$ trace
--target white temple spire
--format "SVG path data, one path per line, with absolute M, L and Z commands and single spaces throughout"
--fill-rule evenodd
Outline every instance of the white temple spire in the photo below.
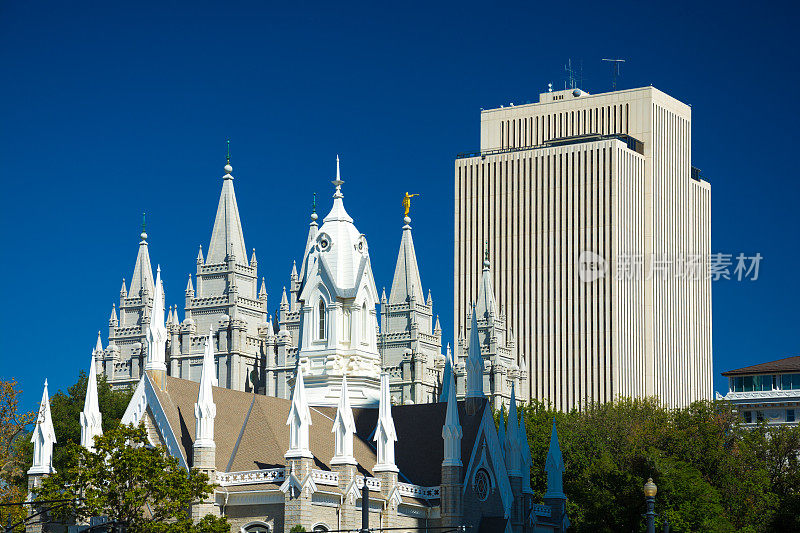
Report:
M 405 216 L 399 252 L 389 298 L 389 304 L 406 303 L 412 296 L 420 303 L 424 302 L 424 296 L 412 235 L 409 216 Z
M 143 215 L 142 232 L 141 232 L 138 252 L 130 287 L 126 294 L 128 294 L 133 298 L 139 297 L 142 292 L 146 291 L 151 297 L 154 293 L 154 288 L 151 263 L 149 255 L 148 244 L 147 240 L 148 236 L 145 231 L 144 214 Z M 123 292 L 125 284 L 123 279 Z
M 490 314 L 497 315 L 495 297 L 492 282 L 492 276 L 490 268 L 490 262 L 488 258 L 488 250 L 483 265 L 483 269 L 478 291 L 478 297 L 475 310 L 477 311 L 479 319 L 483 320 Z
M 397 473 L 398 469 L 395 463 L 394 445 L 397 440 L 396 430 L 394 424 L 391 412 L 391 404 L 389 388 L 389 375 L 385 372 L 380 375 L 380 396 L 378 420 L 375 432 L 374 439 L 377 443 L 377 463 L 373 469 L 374 472 L 391 471 Z
M 448 379 L 449 382 L 446 415 L 445 423 L 442 430 L 442 436 L 444 440 L 444 455 L 443 466 L 461 466 L 461 441 L 463 433 L 459 420 L 458 408 L 456 398 L 456 393 L 453 373 L 450 371 Z
M 91 357 L 91 362 L 88 377 L 85 401 L 83 410 L 80 414 L 81 434 L 81 445 L 90 451 L 94 451 L 94 438 L 102 434 L 102 416 L 99 407 L 97 385 L 97 376 L 95 354 L 97 353 L 96 348 Z
M 28 470 L 28 474 L 48 474 L 56 472 L 52 466 L 53 446 L 56 442 L 49 402 L 48 385 L 47 380 L 45 380 L 43 394 L 39 409 L 35 427 L 30 441 L 34 444 L 33 459 L 32 467 Z
M 442 377 L 442 387 L 439 402 L 445 402 L 449 401 L 450 387 L 452 379 L 454 376 L 454 371 L 452 359 L 452 355 L 449 343 L 447 345 L 445 357 L 445 364 Z
M 216 414 L 216 406 L 213 400 L 213 393 L 212 386 L 217 384 L 213 345 L 213 331 L 209 325 L 209 332 L 205 344 L 198 397 L 194 407 L 195 411 L 196 425 L 194 447 L 211 448 L 215 447 L 214 436 L 214 421 Z
M 98 331 L 96 345 L 93 352 L 95 354 L 102 354 L 103 350 L 102 343 L 101 333 L 102 332 Z
M 152 310 L 150 316 L 150 322 L 147 333 L 148 350 L 147 353 L 147 361 L 145 365 L 145 370 L 155 370 L 166 371 L 166 357 L 165 350 L 167 337 L 167 333 L 164 321 L 164 298 L 163 285 L 161 281 L 160 270 L 160 266 L 158 266 Z
M 470 338 L 466 365 L 467 375 L 466 398 L 474 397 L 479 398 L 484 397 L 483 384 L 484 363 L 481 351 L 477 322 L 477 314 L 473 305 L 471 320 Z
M 216 215 L 206 259 L 206 264 L 216 264 L 225 262 L 230 254 L 234 254 L 236 263 L 247 266 L 247 257 L 245 243 L 233 184 L 232 167 L 228 162 L 224 168 L 226 173 L 223 177 L 223 183 Z
M 318 226 L 317 222 L 318 216 L 316 212 L 316 193 L 313 194 L 312 212 L 310 216 L 311 220 L 309 224 L 309 229 L 300 270 L 299 277 L 300 280 L 304 280 L 307 267 L 307 263 L 309 255 L 316 241 Z
M 349 400 L 349 396 L 347 386 L 346 375 L 343 375 L 342 380 L 341 391 L 333 426 L 332 431 L 335 435 L 335 454 L 331 462 L 332 465 L 341 464 L 348 464 L 355 465 L 357 463 L 353 456 L 353 436 L 356 430 L 352 409 Z
M 309 448 L 309 430 L 312 423 L 309 406 L 305 390 L 302 366 L 298 365 L 296 373 L 295 385 L 292 396 L 290 409 L 288 418 L 286 423 L 289 427 L 290 441 L 290 447 L 284 456 L 286 458 L 299 458 L 304 457 L 309 458 L 313 457 Z
M 552 427 L 551 436 L 548 453 L 546 458 L 545 469 L 547 476 L 547 490 L 544 495 L 544 498 L 554 498 L 565 499 L 566 497 L 563 492 L 563 477 L 564 465 L 554 418 Z

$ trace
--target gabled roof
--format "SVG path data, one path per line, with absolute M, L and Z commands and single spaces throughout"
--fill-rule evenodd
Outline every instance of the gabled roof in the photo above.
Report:
M 214 225 L 205 264 L 223 263 L 230 252 L 234 253 L 238 264 L 247 265 L 247 255 L 239 213 L 233 183 L 233 177 L 230 173 L 232 170 L 229 164 L 225 166 L 226 173 L 223 177 L 223 183 Z
M 800 372 L 800 356 L 794 356 L 774 361 L 759 364 L 723 372 L 721 376 L 732 376 L 750 374 L 764 374 L 788 372 Z
M 217 387 L 213 387 L 213 395 L 217 410 L 215 421 L 216 467 L 221 472 L 245 471 L 281 467 L 287 464 L 284 455 L 289 448 L 289 431 L 285 424 L 290 408 L 289 400 Z M 437 486 L 441 480 L 441 464 L 444 456 L 442 430 L 446 414 L 446 403 L 393 406 L 392 413 L 398 437 L 395 454 L 400 480 L 423 486 Z M 174 432 L 182 462 L 191 466 L 193 441 L 195 437 L 194 404 L 198 395 L 199 383 L 167 376 L 165 390 L 150 386 L 159 404 L 149 409 L 162 411 L 170 429 Z M 330 470 L 330 461 L 335 453 L 335 441 L 332 432 L 336 409 L 332 407 L 310 407 L 312 423 L 309 429 L 310 450 L 314 456 L 315 469 Z M 356 427 L 353 450 L 359 472 L 371 476 L 377 459 L 372 437 L 378 420 L 378 408 L 352 409 Z M 463 401 L 457 405 L 463 431 L 461 458 L 469 458 L 481 423 L 483 408 L 475 415 L 466 414 Z M 420 443 L 424 443 L 424 453 L 421 454 Z

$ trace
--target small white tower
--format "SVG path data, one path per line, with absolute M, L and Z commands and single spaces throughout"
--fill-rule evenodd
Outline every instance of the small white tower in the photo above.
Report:
M 297 458 L 312 458 L 313 456 L 310 451 L 309 446 L 309 429 L 312 422 L 304 384 L 303 371 L 301 366 L 298 366 L 296 375 L 295 386 L 292 396 L 291 405 L 289 415 L 286 423 L 289 427 L 290 437 L 290 447 L 284 456 L 286 459 Z
M 376 472 L 397 472 L 398 468 L 395 464 L 394 446 L 397 439 L 396 431 L 391 412 L 391 405 L 389 387 L 389 377 L 387 373 L 382 373 L 380 379 L 380 398 L 378 420 L 374 438 L 377 443 L 377 463 L 373 470 Z
M 43 393 L 34 430 L 31 439 L 34 446 L 33 459 L 33 463 L 31 467 L 28 471 L 29 476 L 37 476 L 56 473 L 52 466 L 53 446 L 56 442 L 49 401 L 48 386 L 47 380 L 45 380 Z
M 81 432 L 81 445 L 90 451 L 94 451 L 94 437 L 102 435 L 102 417 L 99 407 L 97 385 L 97 378 L 95 354 L 97 350 L 91 354 L 91 362 L 88 377 L 86 394 L 84 408 L 80 414 Z
M 160 275 L 160 266 L 158 266 L 154 290 L 155 291 L 150 319 L 150 323 L 147 334 L 148 349 L 145 370 L 149 370 L 166 372 L 166 356 L 165 352 L 167 337 L 167 331 L 164 322 L 164 296 L 163 285 Z
M 357 463 L 353 456 L 353 437 L 356 429 L 352 409 L 349 401 L 346 376 L 342 376 L 342 381 L 340 398 L 332 430 L 335 435 L 335 454 L 331 462 L 332 465 L 345 464 L 356 465 Z
M 216 376 L 214 353 L 212 341 L 213 331 L 209 327 L 209 333 L 205 343 L 205 349 L 203 359 L 198 397 L 195 407 L 196 426 L 194 447 L 211 448 L 215 447 L 214 436 L 214 421 L 216 414 L 216 406 L 213 400 L 212 386 L 215 385 Z

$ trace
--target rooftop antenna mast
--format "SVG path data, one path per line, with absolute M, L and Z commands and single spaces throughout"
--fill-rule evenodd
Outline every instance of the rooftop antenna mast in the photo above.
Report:
M 569 89 L 576 89 L 576 76 L 577 78 L 576 70 L 571 63 L 571 57 L 568 61 L 567 65 L 564 66 L 565 71 L 567 72 Z
M 620 73 L 620 63 L 626 62 L 626 59 L 615 58 L 611 59 L 605 58 L 601 61 L 610 62 L 612 66 L 612 90 L 616 92 L 617 84 L 617 79 Z

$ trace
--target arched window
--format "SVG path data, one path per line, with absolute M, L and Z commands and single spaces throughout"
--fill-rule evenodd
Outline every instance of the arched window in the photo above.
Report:
M 475 474 L 474 483 L 474 489 L 477 496 L 480 501 L 485 501 L 488 497 L 489 491 L 491 487 L 491 482 L 488 474 L 485 470 L 481 469 Z
M 312 531 L 315 532 L 328 532 L 329 530 L 327 526 L 323 524 L 318 524 L 313 527 Z
M 255 523 L 253 524 L 249 524 L 240 530 L 244 533 L 271 533 L 271 529 L 270 529 L 269 525 L 262 523 Z
M 368 324 L 367 309 L 365 301 L 362 305 L 361 316 L 361 339 L 364 344 L 368 343 L 368 335 L 367 337 Z
M 321 298 L 318 305 L 318 340 L 324 340 L 326 336 L 326 310 L 324 301 Z

